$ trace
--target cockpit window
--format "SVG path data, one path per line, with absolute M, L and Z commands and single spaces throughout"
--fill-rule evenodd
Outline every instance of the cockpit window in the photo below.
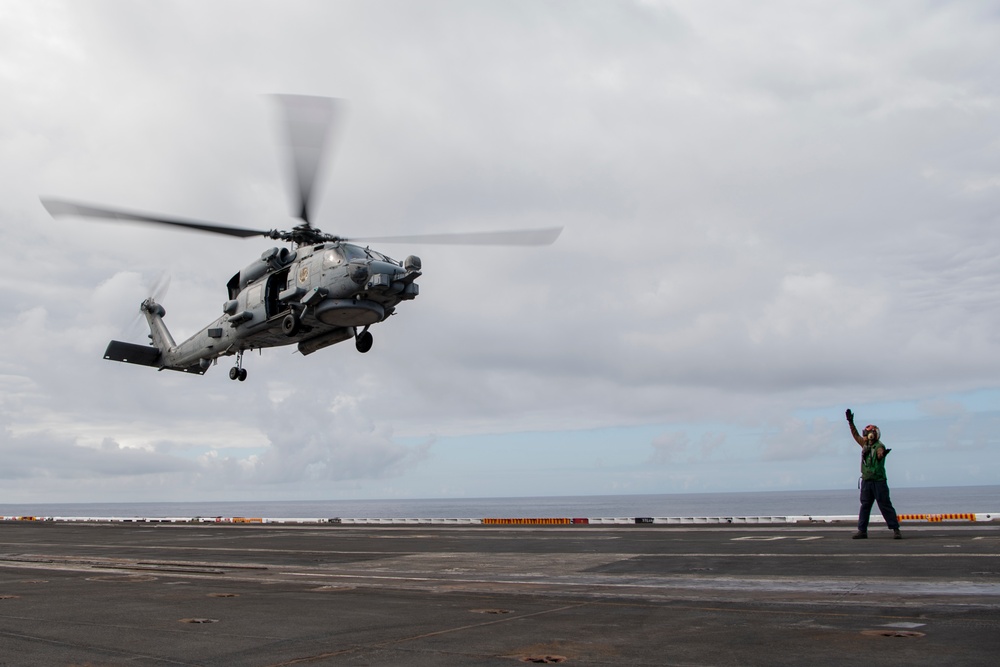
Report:
M 359 260 L 372 259 L 378 261 L 382 261 L 398 265 L 399 263 L 385 255 L 369 248 L 363 248 L 359 246 L 351 244 L 343 244 L 338 247 L 348 260 Z
M 324 255 L 323 264 L 324 268 L 330 268 L 338 266 L 343 262 L 344 258 L 340 251 L 335 248 L 330 248 L 325 251 Z
M 399 263 L 386 255 L 373 250 L 369 250 L 370 254 L 374 259 L 383 261 L 388 263 L 395 264 Z
M 367 257 L 364 249 L 358 246 L 347 244 L 343 244 L 339 248 L 349 260 L 363 260 Z

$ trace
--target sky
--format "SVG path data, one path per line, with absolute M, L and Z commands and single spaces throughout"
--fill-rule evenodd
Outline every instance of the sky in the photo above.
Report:
M 845 408 L 881 428 L 891 486 L 1000 485 L 1000 4 L 992 2 L 605 1 L 188 1 L 2 0 L 0 4 L 0 342 L 0 500 L 4 503 L 291 500 L 635 494 L 856 488 L 860 455 L 844 421 Z M 273 93 L 331 96 L 348 100 L 350 114 L 335 154 L 322 171 L 312 223 L 328 233 L 371 236 L 563 226 L 558 242 L 542 248 L 377 247 L 393 257 L 421 256 L 420 296 L 374 327 L 373 351 L 360 355 L 348 341 L 305 357 L 286 347 L 246 355 L 247 382 L 228 380 L 229 357 L 200 377 L 104 361 L 108 340 L 146 341 L 137 304 L 168 279 L 165 321 L 179 342 L 220 315 L 229 277 L 276 243 L 47 215 L 38 197 L 53 196 L 240 227 L 289 229 L 295 222 Z

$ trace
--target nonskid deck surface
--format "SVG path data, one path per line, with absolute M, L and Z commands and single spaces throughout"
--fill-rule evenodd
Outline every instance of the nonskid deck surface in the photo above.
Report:
M 404 527 L 225 525 L 0 523 L 0 665 L 289 665 L 293 664 L 510 665 L 528 662 L 574 665 L 840 665 L 863 656 L 867 665 L 992 665 L 1000 648 L 1000 525 L 904 525 L 903 541 L 873 523 L 868 540 L 851 540 L 849 526 L 408 526 Z

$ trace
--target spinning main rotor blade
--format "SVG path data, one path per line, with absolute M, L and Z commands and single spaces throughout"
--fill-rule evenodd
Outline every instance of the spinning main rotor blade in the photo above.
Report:
M 218 225 L 199 221 L 175 218 L 169 218 L 137 212 L 133 212 L 44 197 L 40 200 L 46 209 L 53 217 L 70 215 L 128 222 L 149 223 L 183 227 L 206 232 L 246 238 L 256 236 L 270 236 L 270 231 L 255 230 Z
M 148 223 L 180 227 L 204 232 L 244 238 L 259 236 L 290 242 L 300 247 L 325 242 L 343 242 L 351 239 L 325 233 L 312 226 L 310 218 L 315 187 L 327 145 L 337 138 L 346 118 L 347 103 L 341 99 L 298 95 L 275 95 L 284 123 L 294 191 L 295 215 L 303 222 L 289 230 L 260 230 L 226 226 L 195 220 L 176 218 L 43 197 L 41 203 L 53 217 L 71 215 L 136 223 Z M 370 242 L 485 246 L 542 246 L 554 243 L 562 231 L 561 227 L 539 229 L 484 232 L 450 233 L 358 238 L 354 241 Z
M 354 241 L 389 243 L 402 243 L 448 245 L 518 246 L 540 246 L 554 243 L 562 231 L 563 227 L 552 227 L 539 229 L 484 232 L 446 233 L 383 237 L 370 237 L 343 239 L 347 241 Z
M 313 192 L 328 142 L 337 138 L 346 118 L 347 104 L 341 99 L 296 95 L 274 95 L 281 109 L 284 120 L 295 193 L 294 215 L 309 225 Z

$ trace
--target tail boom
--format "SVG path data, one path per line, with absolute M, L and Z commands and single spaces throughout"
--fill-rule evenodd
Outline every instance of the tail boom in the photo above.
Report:
M 175 343 L 162 318 L 166 311 L 150 297 L 139 306 L 148 323 L 152 346 L 115 341 L 110 342 L 105 352 L 104 359 L 153 367 L 203 375 L 210 365 L 200 354 L 184 354 Z M 186 341 L 184 348 L 192 341 Z

